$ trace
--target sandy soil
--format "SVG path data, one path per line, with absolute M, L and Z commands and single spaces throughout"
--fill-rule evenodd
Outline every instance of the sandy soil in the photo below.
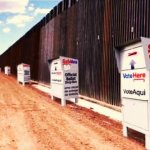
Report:
M 59 101 L 51 101 L 50 96 L 43 93 L 39 91 L 28 85 L 24 87 L 20 84 L 17 83 L 15 78 L 0 73 L 0 150 L 62 150 L 144 150 L 144 142 L 139 142 L 139 140 L 135 140 L 132 138 L 126 138 L 122 136 L 122 127 L 121 123 L 112 120 L 104 116 L 98 114 L 86 109 L 75 105 L 70 103 L 65 107 L 61 107 Z

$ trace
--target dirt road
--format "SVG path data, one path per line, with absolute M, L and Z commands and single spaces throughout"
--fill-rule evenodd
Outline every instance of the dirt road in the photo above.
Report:
M 55 101 L 51 101 L 49 96 L 34 89 L 30 86 L 23 87 L 23 86 L 17 83 L 15 78 L 6 76 L 0 72 L 0 150 L 62 150 L 144 150 L 144 144 L 131 139 L 122 137 L 122 127 L 120 123 L 113 121 L 106 117 L 98 114 L 86 109 L 80 107 L 73 104 L 69 104 L 65 107 L 61 107 L 59 103 Z

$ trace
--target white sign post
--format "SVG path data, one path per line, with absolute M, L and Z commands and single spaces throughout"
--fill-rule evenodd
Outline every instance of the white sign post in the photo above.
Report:
M 128 135 L 128 128 L 131 128 L 144 134 L 145 134 L 145 138 L 146 146 L 147 149 L 150 150 L 150 39 L 141 37 L 138 41 L 116 48 L 116 58 L 119 72 L 122 74 L 120 74 L 121 80 L 121 98 L 122 102 L 123 124 L 123 135 L 126 136 Z
M 52 98 L 53 100 L 53 96 L 61 99 L 61 105 L 64 106 L 66 105 L 66 100 L 70 99 L 71 98 L 75 98 L 75 102 L 77 102 L 78 95 L 79 93 L 78 78 L 78 60 L 76 59 L 64 57 L 61 56 L 57 59 L 50 60 L 50 72 L 51 82 Z
M 20 82 L 24 85 L 26 84 L 24 83 L 29 83 L 30 81 L 30 65 L 22 63 L 23 64 L 19 64 L 17 67 L 17 78 L 18 82 Z

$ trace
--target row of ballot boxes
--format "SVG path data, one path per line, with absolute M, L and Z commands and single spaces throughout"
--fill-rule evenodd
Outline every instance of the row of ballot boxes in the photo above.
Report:
M 64 106 L 66 105 L 66 100 L 74 99 L 75 101 L 76 102 L 77 102 L 79 93 L 79 83 L 78 64 L 78 60 L 76 59 L 65 57 L 59 56 L 61 57 L 49 60 L 48 61 L 50 73 L 50 79 L 51 91 L 52 99 L 56 98 L 54 97 L 61 99 L 61 103 L 63 107 Z M 30 82 L 30 65 L 22 63 L 17 66 L 17 81 L 22 83 L 23 85 Z M 6 66 L 4 70 L 5 70 L 5 74 L 10 75 L 11 71 L 11 70 L 10 66 Z
M 126 136 L 128 135 L 128 128 L 131 128 L 145 134 L 146 149 L 150 150 L 150 39 L 141 37 L 138 41 L 133 42 L 123 46 L 116 47 L 115 52 L 117 63 L 118 69 L 120 73 L 121 87 L 121 98 L 122 108 L 123 122 L 122 120 L 123 126 L 123 135 Z M 59 58 L 49 60 L 50 80 L 51 88 L 51 92 L 52 98 L 56 97 L 61 99 L 62 106 L 66 105 L 66 99 L 74 98 L 77 103 L 79 92 L 79 80 L 78 67 L 79 63 L 77 59 L 65 57 L 60 56 Z M 23 63 L 17 66 L 17 81 L 24 83 L 29 82 L 30 78 L 30 66 Z M 6 65 L 5 70 L 5 74 L 10 74 L 10 67 Z
M 74 98 L 76 103 L 78 98 L 79 92 L 79 85 L 78 64 L 78 60 L 76 59 L 65 57 L 59 56 L 61 57 L 49 60 L 48 61 L 50 73 L 50 79 L 51 91 L 52 99 L 56 98 L 60 98 L 62 106 L 65 106 L 66 104 L 66 100 Z M 17 66 L 17 81 L 22 83 L 24 86 L 24 84 L 29 82 L 30 80 L 30 65 L 22 63 Z M 5 66 L 4 71 L 5 69 L 5 74 L 10 75 L 11 71 L 11 70 L 10 66 Z
M 18 65 L 17 68 L 17 81 L 23 84 L 24 85 L 26 84 L 24 83 L 29 83 L 30 81 L 30 65 L 23 63 L 22 63 Z M 9 66 L 5 66 L 4 68 L 4 72 L 6 75 L 10 75 L 11 73 L 11 67 Z

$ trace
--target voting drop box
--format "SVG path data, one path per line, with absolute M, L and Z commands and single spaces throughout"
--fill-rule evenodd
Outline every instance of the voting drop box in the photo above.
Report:
M 6 75 L 10 75 L 11 74 L 11 70 L 10 66 L 5 66 L 4 69 L 4 71 Z
M 126 45 L 121 46 L 116 48 L 115 51 L 118 69 L 120 73 L 121 83 L 121 96 L 122 104 L 123 124 L 123 135 L 126 136 L 128 135 L 128 128 L 130 128 L 142 133 L 145 134 L 145 138 L 146 148 L 150 150 L 150 39 L 142 37 L 138 40 L 133 42 L 131 42 Z
M 75 102 L 77 102 L 77 100 L 79 92 L 79 87 L 78 82 L 79 84 L 78 77 L 78 60 L 76 59 L 64 57 L 60 56 L 60 57 L 55 59 L 49 60 L 50 76 L 51 87 L 52 95 L 52 100 L 54 96 L 61 99 L 61 102 L 62 106 L 66 105 L 66 100 L 70 99 L 71 98 L 75 98 Z
M 30 81 L 30 65 L 22 63 L 18 65 L 17 68 L 17 81 L 23 83 L 21 84 L 25 85 L 25 83 L 29 83 Z

